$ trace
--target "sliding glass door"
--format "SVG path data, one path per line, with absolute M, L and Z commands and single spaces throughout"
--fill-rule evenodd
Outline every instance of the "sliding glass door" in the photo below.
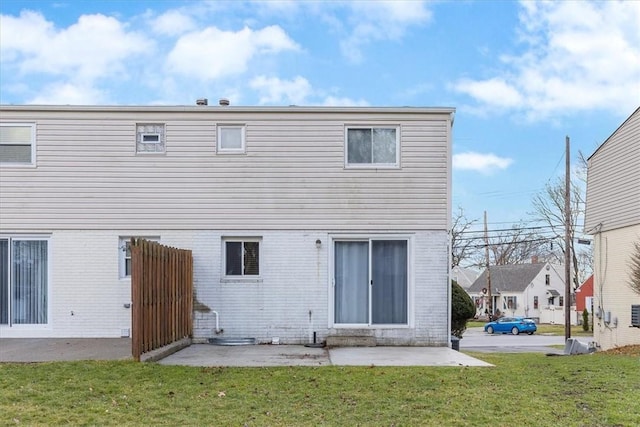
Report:
M 47 324 L 48 289 L 48 242 L 43 240 L 17 239 L 0 239 L 0 324 Z
M 334 323 L 339 324 L 362 324 L 367 325 L 408 324 L 408 240 L 387 240 L 367 239 L 369 240 L 336 241 L 334 248 Z

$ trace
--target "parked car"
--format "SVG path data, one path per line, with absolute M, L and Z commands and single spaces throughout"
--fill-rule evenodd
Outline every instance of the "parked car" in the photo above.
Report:
M 510 333 L 514 335 L 517 335 L 521 333 L 525 333 L 532 335 L 537 329 L 537 327 L 534 320 L 522 317 L 503 317 L 494 321 L 486 323 L 484 327 L 484 331 L 490 334 L 497 333 Z

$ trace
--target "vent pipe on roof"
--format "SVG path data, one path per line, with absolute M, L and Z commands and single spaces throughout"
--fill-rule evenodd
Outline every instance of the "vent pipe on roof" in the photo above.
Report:
M 219 101 L 219 105 L 222 106 L 228 106 L 230 105 L 230 101 L 229 100 L 225 98 L 221 98 Z
M 207 106 L 208 104 L 208 99 L 204 98 L 201 98 L 196 100 L 196 105 L 201 106 Z

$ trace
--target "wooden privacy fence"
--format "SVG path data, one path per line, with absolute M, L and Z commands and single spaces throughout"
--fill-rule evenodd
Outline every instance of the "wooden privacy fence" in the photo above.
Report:
M 193 264 L 191 251 L 164 246 L 158 243 L 138 238 L 132 238 L 130 243 L 132 262 L 131 282 L 132 306 L 132 355 L 136 361 L 140 361 L 140 355 L 185 338 L 191 337 L 193 332 L 192 312 L 193 298 Z

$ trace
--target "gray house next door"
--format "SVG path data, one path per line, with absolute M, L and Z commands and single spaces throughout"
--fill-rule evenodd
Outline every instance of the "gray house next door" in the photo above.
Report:
M 334 272 L 335 286 L 334 303 L 335 323 L 346 325 L 363 325 L 408 324 L 408 240 L 383 240 L 369 239 L 362 240 L 336 241 L 334 249 Z

